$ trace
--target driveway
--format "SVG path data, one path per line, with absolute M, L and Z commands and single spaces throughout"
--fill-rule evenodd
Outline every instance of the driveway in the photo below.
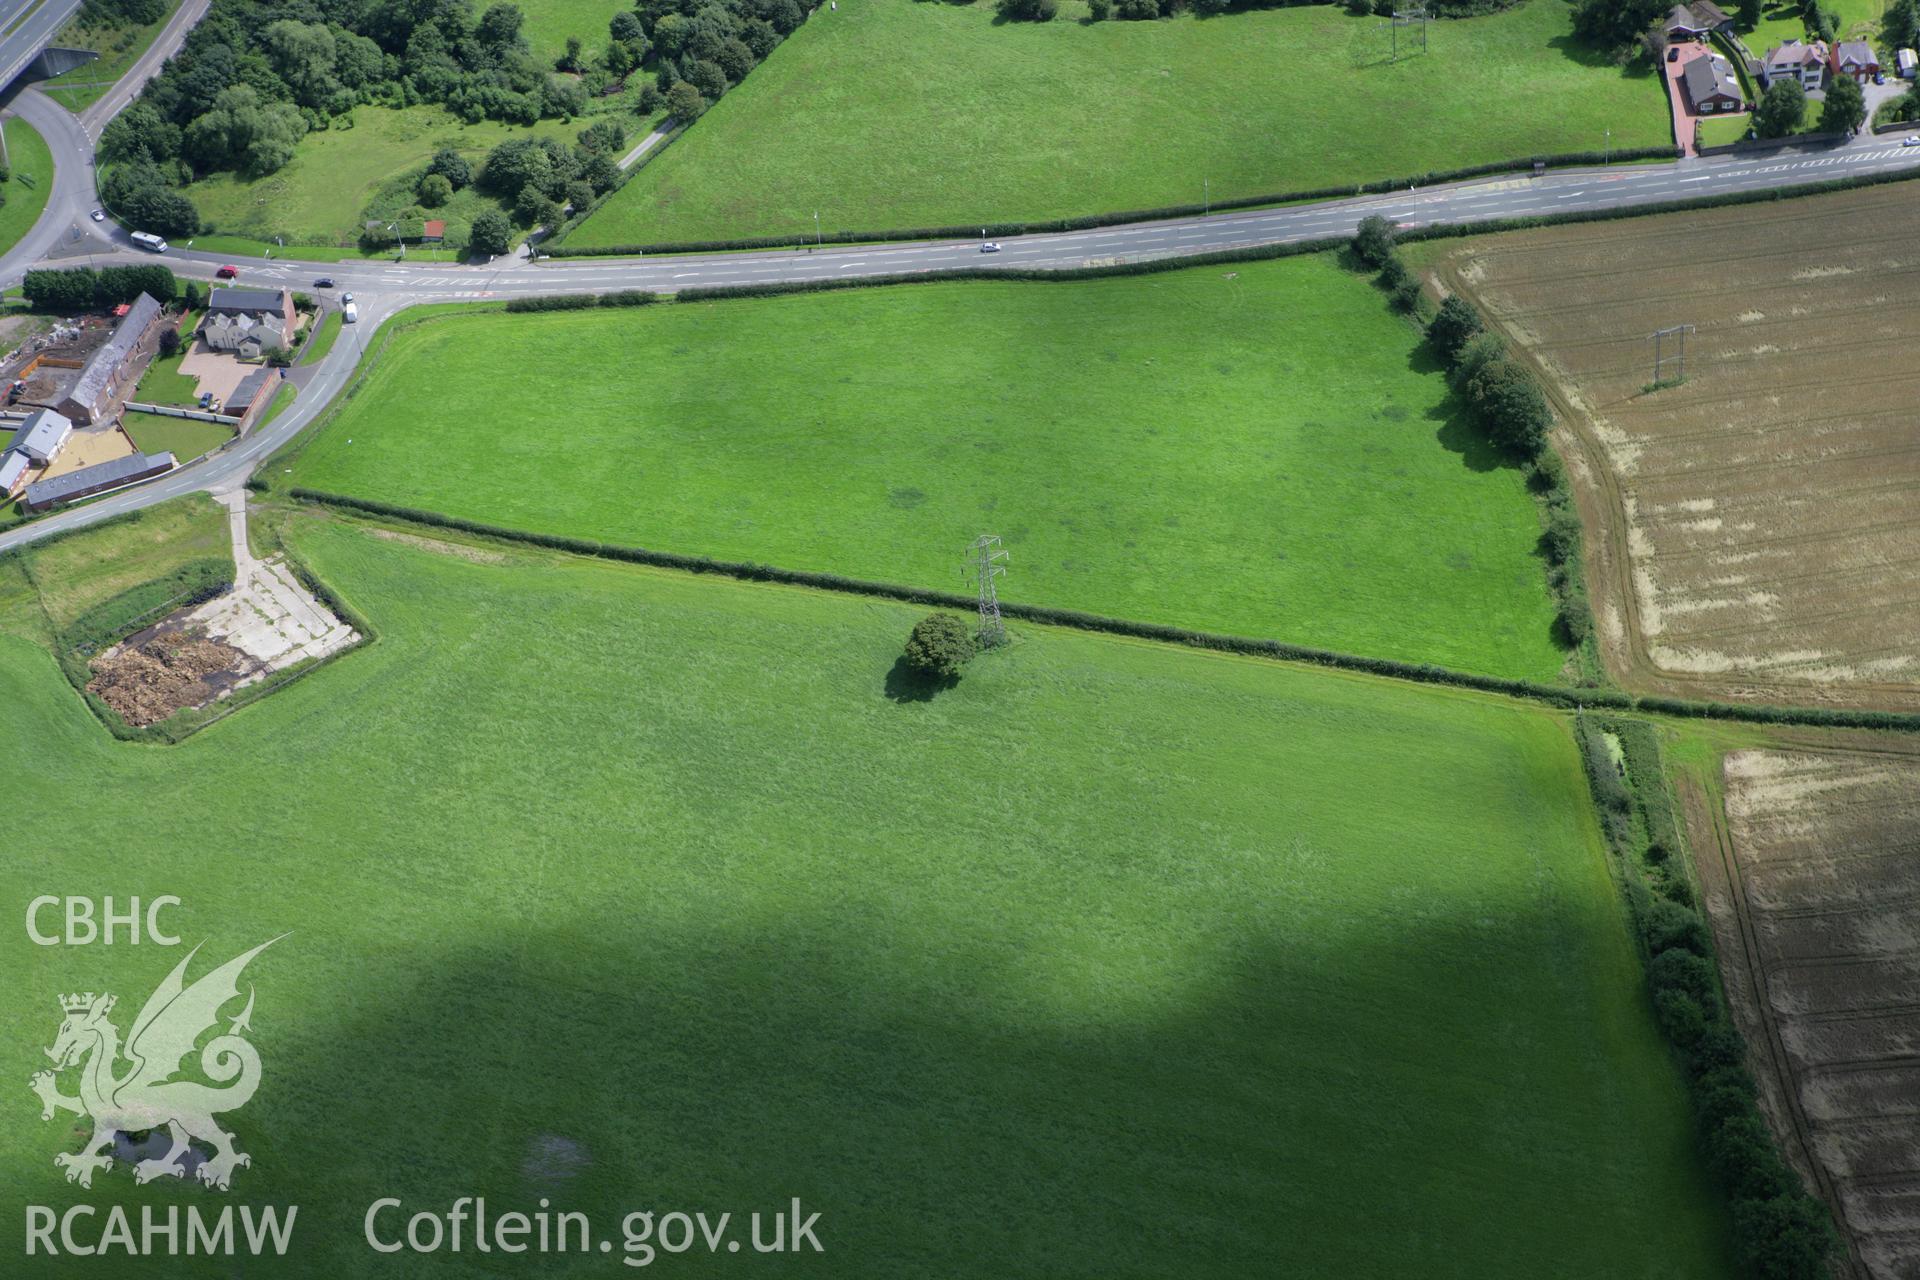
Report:
M 1675 61 L 1661 63 L 1665 69 L 1675 142 L 1686 158 L 1697 155 L 1695 143 L 1695 125 L 1698 118 L 1692 110 L 1681 81 L 1687 65 L 1697 58 L 1709 56 L 1712 51 L 1711 46 L 1688 41 L 1671 47 L 1680 51 Z

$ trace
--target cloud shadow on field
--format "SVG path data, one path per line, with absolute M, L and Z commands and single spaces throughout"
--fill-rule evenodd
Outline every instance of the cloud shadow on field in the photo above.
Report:
M 782 1276 L 1245 1276 L 1259 1274 L 1543 1275 L 1571 1250 L 1599 1247 L 1594 1204 L 1576 1191 L 1586 1156 L 1618 1157 L 1606 1062 L 1577 1022 L 1532 1031 L 1516 1053 L 1505 1000 L 1540 977 L 1464 920 L 1368 921 L 1300 941 L 1215 948 L 1177 964 L 1150 993 L 1130 981 L 1132 951 L 1110 969 L 982 935 L 901 927 L 886 912 L 770 917 L 730 932 L 674 934 L 633 915 L 606 915 L 567 933 L 500 933 L 493 944 L 369 965 L 344 1026 L 311 1029 L 280 1055 L 272 1100 L 241 1128 L 261 1174 L 249 1196 L 300 1203 L 303 1250 L 260 1276 L 496 1275 L 483 1256 L 439 1254 L 418 1271 L 364 1245 L 361 1220 L 375 1198 L 400 1197 L 408 1214 L 484 1194 L 494 1215 L 548 1198 L 612 1235 L 631 1210 L 773 1211 L 797 1196 L 821 1217 L 825 1255 L 753 1260 Z M 752 1268 L 691 1253 L 667 1259 L 676 1275 L 745 1274 Z M 1568 1051 L 1588 1053 L 1574 1073 L 1591 1097 L 1541 1087 L 1543 1070 L 1564 1081 Z M 601 1274 L 602 1260 L 548 1258 L 537 1274 Z M 1601 1113 L 1598 1131 L 1568 1136 L 1570 1113 Z

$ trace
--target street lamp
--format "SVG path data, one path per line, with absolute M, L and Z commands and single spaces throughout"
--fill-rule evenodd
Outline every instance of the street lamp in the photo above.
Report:
M 816 240 L 817 246 L 823 246 L 823 239 L 819 214 L 817 210 L 814 213 L 816 224 Z

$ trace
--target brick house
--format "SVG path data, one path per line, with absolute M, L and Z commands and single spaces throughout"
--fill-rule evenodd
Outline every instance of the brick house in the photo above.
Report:
M 1841 41 L 1834 46 L 1831 58 L 1832 71 L 1836 77 L 1847 76 L 1863 86 L 1881 71 L 1881 67 L 1870 44 L 1864 41 Z

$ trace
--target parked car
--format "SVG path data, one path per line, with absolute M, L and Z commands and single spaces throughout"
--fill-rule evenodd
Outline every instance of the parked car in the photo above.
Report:
M 92 210 L 90 217 L 94 222 L 103 222 L 105 219 L 105 214 L 103 208 L 96 208 Z
M 330 289 L 335 287 L 335 281 L 330 277 L 323 276 L 314 280 L 312 287 L 322 289 Z
M 1877 86 L 1886 84 L 1884 72 L 1875 72 L 1873 76 L 1873 81 Z
M 1669 48 L 1666 58 L 1667 62 L 1677 62 L 1679 57 L 1680 49 L 1677 46 Z
M 231 264 L 227 264 L 218 268 L 216 272 L 217 277 L 223 279 L 232 279 L 237 277 L 239 270 L 237 266 Z
M 983 253 L 997 253 L 1001 251 L 1001 246 L 998 242 L 988 241 L 982 243 L 980 250 Z
M 199 401 L 199 407 L 203 410 L 208 410 L 213 401 L 213 395 L 210 391 L 200 394 Z

